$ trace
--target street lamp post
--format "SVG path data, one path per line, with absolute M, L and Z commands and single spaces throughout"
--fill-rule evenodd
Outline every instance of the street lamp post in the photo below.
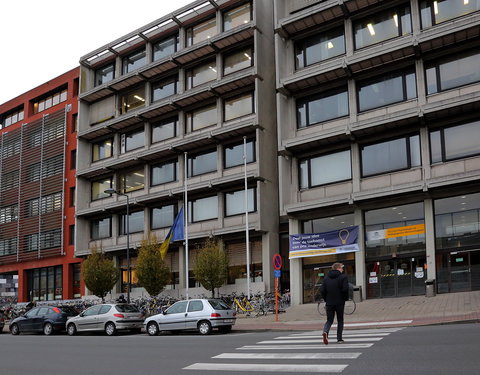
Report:
M 109 195 L 115 194 L 126 197 L 126 225 L 127 247 L 127 280 L 128 278 L 127 285 L 127 303 L 131 304 L 130 303 L 131 278 L 130 265 L 130 246 L 129 239 L 130 235 L 129 228 L 129 196 L 116 190 L 112 188 L 110 188 L 103 191 L 107 194 L 111 194 Z

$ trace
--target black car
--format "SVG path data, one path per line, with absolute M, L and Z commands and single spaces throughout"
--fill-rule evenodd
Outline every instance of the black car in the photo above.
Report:
M 12 335 L 17 335 L 22 332 L 42 332 L 46 335 L 50 335 L 58 331 L 64 331 L 67 319 L 78 314 L 76 310 L 71 307 L 62 307 L 42 306 L 33 308 L 21 316 L 13 320 L 10 324 L 10 331 Z

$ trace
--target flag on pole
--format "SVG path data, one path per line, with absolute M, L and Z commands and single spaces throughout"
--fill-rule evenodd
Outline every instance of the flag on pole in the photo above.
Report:
M 173 241 L 184 240 L 184 223 L 183 206 L 175 218 L 175 219 L 173 224 L 168 233 L 163 243 L 161 244 L 160 251 L 162 259 L 164 259 L 168 250 L 170 242 Z

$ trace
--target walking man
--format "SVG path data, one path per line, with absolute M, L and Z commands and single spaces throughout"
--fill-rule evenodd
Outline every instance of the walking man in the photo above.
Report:
M 344 341 L 342 335 L 344 323 L 344 311 L 345 303 L 348 299 L 348 293 L 349 289 L 347 276 L 343 274 L 344 266 L 342 263 L 334 263 L 328 274 L 324 279 L 320 290 L 322 297 L 326 304 L 327 322 L 325 323 L 322 336 L 324 344 L 328 346 L 328 335 L 336 313 L 337 319 L 337 343 L 343 343 Z

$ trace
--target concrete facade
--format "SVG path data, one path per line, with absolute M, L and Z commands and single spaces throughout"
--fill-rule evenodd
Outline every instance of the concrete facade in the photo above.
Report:
M 479 133 L 478 110 L 480 106 L 480 85 L 478 76 L 451 85 L 449 80 L 468 73 L 444 73 L 453 62 L 467 71 L 478 71 L 480 10 L 465 4 L 455 7 L 446 0 L 438 10 L 436 2 L 412 1 L 317 1 L 296 0 L 292 1 L 275 1 L 275 28 L 279 189 L 280 222 L 289 222 L 289 234 L 311 233 L 302 226 L 318 219 L 317 233 L 342 228 L 340 221 L 336 227 L 326 225 L 328 220 L 347 215 L 347 225 L 358 225 L 360 229 L 358 241 L 360 251 L 349 255 L 333 255 L 290 260 L 290 282 L 293 301 L 297 304 L 311 301 L 314 285 L 319 285 L 329 265 L 336 261 L 345 262 L 351 282 L 362 287 L 364 298 L 424 294 L 423 282 L 428 279 L 443 280 L 442 292 L 455 291 L 459 274 L 465 274 L 465 290 L 478 288 L 478 229 L 459 235 L 476 237 L 467 245 L 440 245 L 439 227 L 441 199 L 456 197 L 478 199 L 480 171 L 480 150 L 477 146 L 470 152 L 454 157 L 445 149 L 442 160 L 432 160 L 432 140 L 438 130 L 464 124 L 472 129 L 471 137 Z M 364 237 L 374 227 L 365 222 L 380 209 L 407 207 L 412 204 L 422 204 L 417 215 L 426 230 L 417 241 L 418 247 L 397 254 L 398 249 L 414 241 L 407 236 L 376 247 Z M 419 138 L 421 162 L 370 174 L 364 172 L 363 154 L 368 146 L 413 135 Z M 351 172 L 348 178 L 301 187 L 300 162 L 307 159 L 313 166 L 313 158 L 348 150 Z M 379 83 L 376 77 L 385 77 L 399 71 L 414 75 L 415 95 L 408 97 L 408 87 L 403 89 L 406 97 L 362 110 L 360 92 L 371 82 Z M 313 117 L 329 110 L 326 105 L 312 103 L 315 99 L 342 90 L 348 98 L 348 110 L 340 115 L 300 127 L 298 118 L 305 115 L 296 108 L 308 101 Z M 343 43 L 343 50 L 334 56 L 321 58 L 322 49 L 338 48 L 331 43 Z M 411 225 L 405 215 L 404 221 L 375 221 L 384 228 Z M 404 32 L 382 39 L 383 27 L 399 28 L 400 17 Z M 436 92 L 431 92 L 432 74 L 435 69 L 438 86 Z M 305 66 L 295 60 L 298 53 L 308 54 Z M 324 170 L 312 167 L 310 179 L 318 178 Z M 452 239 L 460 225 L 449 225 L 448 230 Z M 359 48 L 355 46 L 369 37 L 374 41 Z M 478 228 L 478 215 L 476 219 L 464 219 Z M 333 30 L 343 38 L 329 38 Z M 376 159 L 388 159 L 388 155 L 378 153 Z M 472 203 L 471 210 L 478 213 L 478 203 Z M 471 261 L 462 268 L 458 268 L 467 257 Z M 408 286 L 401 284 L 408 273 Z M 468 60 L 475 65 L 458 65 Z M 450 212 L 462 212 L 464 205 Z M 427 25 L 428 18 L 434 19 L 433 24 Z M 454 257 L 457 251 L 467 255 Z
M 245 209 L 227 213 L 227 194 L 244 190 L 244 175 L 243 158 L 227 166 L 226 149 L 234 146 L 241 147 L 244 137 L 254 144 L 254 160 L 249 161 L 246 172 L 249 189 L 253 189 L 255 206 L 249 214 L 249 234 L 253 269 L 251 291 L 271 290 L 272 280 L 271 257 L 278 249 L 277 133 L 275 107 L 275 81 L 273 41 L 273 1 L 220 1 L 213 2 L 196 1 L 104 46 L 81 58 L 78 147 L 79 159 L 77 174 L 77 212 L 76 256 L 87 256 L 94 245 L 113 255 L 124 276 L 112 293 L 125 292 L 125 260 L 127 236 L 120 225 L 127 209 L 125 196 L 106 196 L 101 193 L 106 185 L 97 183 L 102 180 L 112 187 L 129 195 L 130 209 L 142 222 L 130 234 L 133 271 L 135 266 L 136 249 L 149 232 L 155 234 L 160 242 L 165 238 L 172 223 L 173 215 L 157 228 L 152 222 L 167 216 L 153 217 L 157 209 L 173 205 L 175 214 L 184 204 L 184 185 L 188 185 L 188 199 L 195 209 L 195 202 L 204 199 L 212 214 L 206 218 L 193 216 L 189 221 L 189 268 L 191 272 L 197 249 L 204 239 L 214 236 L 220 239 L 236 268 L 228 284 L 220 289 L 220 293 L 247 292 L 245 278 Z M 166 260 L 172 271 L 172 283 L 166 292 L 176 296 L 185 295 L 186 283 L 185 243 L 177 242 L 170 245 Z M 174 163 L 175 175 L 167 182 L 156 183 L 153 168 L 166 162 Z M 215 152 L 216 167 L 198 174 L 192 169 L 201 168 L 206 164 L 196 165 L 196 158 L 203 152 Z M 162 139 L 155 138 L 159 122 L 174 118 L 174 133 Z M 177 47 L 163 56 L 156 58 L 162 42 L 178 36 Z M 235 97 L 252 99 L 252 108 L 245 111 L 236 107 Z M 207 292 L 191 278 L 189 289 L 190 297 Z M 201 121 L 204 108 L 214 120 L 197 128 L 194 121 Z M 163 96 L 162 81 L 173 79 L 172 92 Z M 138 50 L 141 62 L 130 71 L 130 64 Z M 185 158 L 189 158 L 191 176 L 185 181 Z M 143 295 L 144 289 L 135 286 L 135 278 L 131 296 Z M 97 157 L 107 142 L 112 154 Z M 135 187 L 127 184 L 132 174 L 139 178 Z M 139 145 L 130 151 L 128 144 L 134 137 Z M 106 233 L 98 234 L 105 222 L 109 228 Z M 246 66 L 234 61 L 236 52 Z M 135 102 L 136 109 L 130 109 L 127 100 Z M 217 208 L 211 208 L 209 198 L 217 204 Z M 214 76 L 202 81 L 208 73 Z

